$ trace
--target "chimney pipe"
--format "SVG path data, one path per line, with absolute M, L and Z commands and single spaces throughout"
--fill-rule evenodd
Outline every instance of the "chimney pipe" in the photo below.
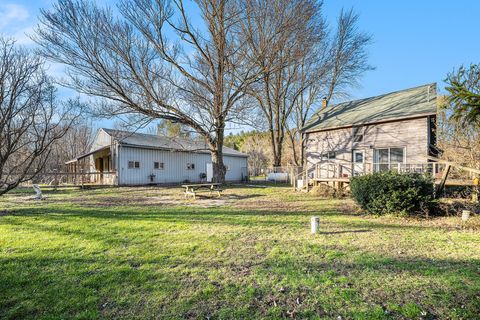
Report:
M 322 99 L 322 108 L 326 108 L 328 103 L 327 100 L 326 96 L 325 98 L 324 96 Z

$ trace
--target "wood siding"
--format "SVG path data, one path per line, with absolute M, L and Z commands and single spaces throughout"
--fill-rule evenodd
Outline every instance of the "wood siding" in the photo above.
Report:
M 101 129 L 99 130 L 98 130 L 94 140 L 92 144 L 91 150 L 95 150 L 103 147 L 111 145 L 112 141 L 112 137 L 103 130 Z
M 363 150 L 365 155 L 365 162 L 369 163 L 373 163 L 374 149 L 384 148 L 401 147 L 405 147 L 405 159 L 406 163 L 414 163 L 425 162 L 425 159 L 428 154 L 429 134 L 429 121 L 427 117 L 390 122 L 374 124 L 364 126 L 364 136 L 362 142 L 353 142 L 353 127 L 332 130 L 309 133 L 306 149 L 307 162 L 310 167 L 321 160 L 321 154 L 334 151 L 336 152 L 335 159 L 339 159 L 347 161 L 352 161 L 352 150 Z

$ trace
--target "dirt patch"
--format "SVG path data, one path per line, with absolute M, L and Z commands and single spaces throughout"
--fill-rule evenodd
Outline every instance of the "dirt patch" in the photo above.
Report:
M 259 211 L 278 212 L 313 212 L 313 210 L 307 206 L 292 202 L 287 202 L 268 200 L 255 200 L 253 201 L 246 201 L 238 202 L 234 203 L 234 207 L 239 209 L 243 209 Z
M 101 197 L 79 197 L 70 199 L 69 202 L 73 204 L 77 204 L 86 207 L 107 207 L 130 206 L 144 206 L 149 205 L 162 207 L 190 206 L 203 207 L 216 207 L 226 205 L 229 200 L 222 197 L 218 198 L 204 197 L 197 197 L 197 199 L 184 199 L 183 197 L 174 195 L 150 196 L 129 194 L 127 195 Z M 55 201 L 60 202 L 60 199 Z

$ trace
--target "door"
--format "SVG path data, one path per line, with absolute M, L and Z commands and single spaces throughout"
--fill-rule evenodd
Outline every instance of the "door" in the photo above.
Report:
M 206 176 L 207 182 L 212 182 L 213 180 L 213 167 L 212 163 L 207 163 L 206 166 Z
M 353 158 L 353 162 L 352 175 L 355 176 L 362 174 L 365 172 L 365 151 L 363 150 L 353 150 L 353 155 L 352 153 Z

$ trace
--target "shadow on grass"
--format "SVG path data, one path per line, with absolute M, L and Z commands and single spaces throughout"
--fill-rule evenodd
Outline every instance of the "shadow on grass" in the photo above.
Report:
M 356 230 L 351 230 L 333 231 L 323 232 L 319 232 L 319 234 L 328 235 L 340 234 L 353 233 L 367 233 L 373 231 L 370 229 L 360 229 Z

